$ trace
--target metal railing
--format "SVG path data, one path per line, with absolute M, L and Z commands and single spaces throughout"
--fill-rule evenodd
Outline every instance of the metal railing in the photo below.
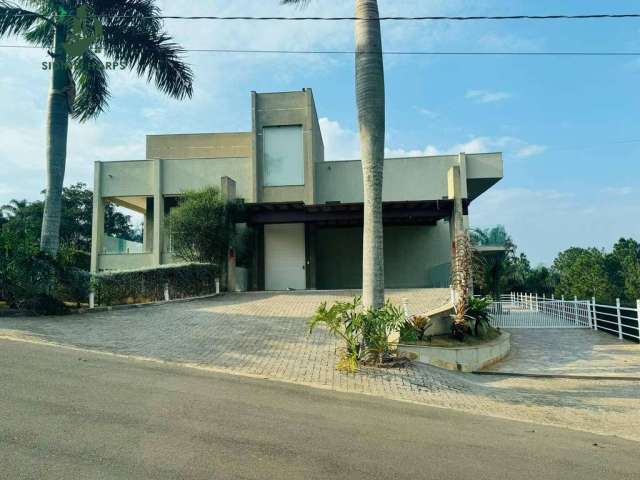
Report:
M 621 339 L 626 339 L 640 342 L 640 299 L 636 303 L 636 308 L 623 306 L 618 298 L 615 305 L 597 304 L 595 298 L 588 300 L 579 300 L 575 296 L 573 300 L 558 299 L 527 293 L 511 293 L 500 297 L 500 301 L 493 303 L 491 307 L 492 322 L 496 327 L 507 328 L 589 328 L 609 333 L 617 336 Z

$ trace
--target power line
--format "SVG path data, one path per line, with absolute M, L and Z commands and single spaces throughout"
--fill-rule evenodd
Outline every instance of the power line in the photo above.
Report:
M 621 56 L 623 57 L 640 56 L 640 52 L 629 52 L 607 51 L 599 52 L 577 51 L 524 52 L 491 51 L 487 52 L 461 51 L 396 51 L 390 50 L 381 52 L 383 55 L 422 56 L 599 56 Z M 314 55 L 353 55 L 359 53 L 354 50 L 297 50 L 271 49 L 191 49 L 187 48 L 182 51 L 196 53 L 262 54 L 274 54 L 297 55 L 307 54 Z M 19 49 L 40 49 L 43 47 L 28 45 L 0 45 L 0 48 Z M 380 53 L 376 51 L 360 52 L 361 53 Z
M 321 17 L 317 16 L 298 17 L 284 16 L 165 16 L 151 17 L 129 16 L 108 16 L 108 18 L 121 19 L 133 18 L 142 19 L 185 20 L 244 21 L 467 21 L 490 20 L 496 21 L 515 20 L 575 20 L 598 19 L 629 19 L 640 18 L 640 13 L 613 14 L 612 13 L 600 14 L 556 15 L 518 15 L 486 16 L 384 16 L 368 18 L 364 17 L 346 16 Z M 25 13 L 16 16 L 33 16 L 37 14 Z

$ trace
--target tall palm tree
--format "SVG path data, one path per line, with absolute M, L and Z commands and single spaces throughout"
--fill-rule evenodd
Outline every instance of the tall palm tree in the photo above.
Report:
M 105 65 L 95 51 L 103 51 L 105 57 L 119 65 L 125 65 L 139 76 L 145 76 L 149 82 L 153 81 L 159 90 L 179 100 L 192 95 L 192 70 L 181 58 L 182 50 L 163 30 L 160 10 L 153 0 L 21 0 L 17 3 L 0 0 L 0 37 L 7 35 L 19 35 L 27 42 L 46 49 L 51 58 L 51 79 L 48 103 L 46 149 L 47 180 L 41 239 L 41 249 L 52 255 L 56 255 L 59 245 L 59 235 L 61 216 L 61 200 L 66 162 L 69 115 L 82 122 L 96 117 L 106 109 L 110 96 Z
M 360 19 L 355 22 L 356 53 L 355 58 L 356 92 L 363 177 L 364 204 L 363 253 L 363 304 L 368 307 L 379 308 L 384 304 L 384 273 L 382 195 L 385 136 L 385 90 L 381 32 L 377 0 L 355 0 L 355 16 Z M 306 5 L 310 0 L 282 0 L 282 4 L 291 4 Z

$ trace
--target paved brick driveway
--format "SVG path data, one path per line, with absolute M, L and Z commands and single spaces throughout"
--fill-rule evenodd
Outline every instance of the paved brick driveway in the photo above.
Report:
M 640 344 L 622 341 L 611 335 L 586 329 L 532 329 L 528 330 L 511 329 L 511 352 L 505 360 L 486 370 L 491 371 L 533 374 L 576 375 L 585 376 L 615 376 L 640 378 Z
M 337 342 L 325 330 L 319 330 L 309 337 L 305 321 L 321 301 L 352 297 L 353 292 L 296 292 L 292 293 L 251 293 L 227 295 L 209 300 L 55 318 L 18 318 L 0 319 L 0 336 L 35 339 L 99 351 L 152 358 L 201 366 L 231 373 L 255 375 L 323 388 L 376 395 L 488 415 L 557 425 L 640 440 L 640 382 L 517 378 L 467 375 L 419 365 L 397 370 L 368 369 L 357 374 L 342 374 L 335 370 Z M 445 289 L 388 291 L 393 301 L 398 302 L 408 297 L 413 312 L 440 305 L 448 300 L 449 292 Z

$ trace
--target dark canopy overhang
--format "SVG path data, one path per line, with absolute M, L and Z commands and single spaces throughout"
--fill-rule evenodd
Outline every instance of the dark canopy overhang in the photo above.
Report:
M 363 221 L 364 203 L 331 203 L 307 205 L 302 202 L 278 202 L 276 203 L 260 203 L 246 204 L 244 221 L 249 224 L 306 223 L 311 223 L 321 225 L 362 225 Z M 439 220 L 450 217 L 453 207 L 453 201 L 448 199 L 438 200 L 383 202 L 383 221 L 385 225 L 433 225 Z M 468 209 L 468 202 L 464 201 L 463 205 L 465 215 Z

